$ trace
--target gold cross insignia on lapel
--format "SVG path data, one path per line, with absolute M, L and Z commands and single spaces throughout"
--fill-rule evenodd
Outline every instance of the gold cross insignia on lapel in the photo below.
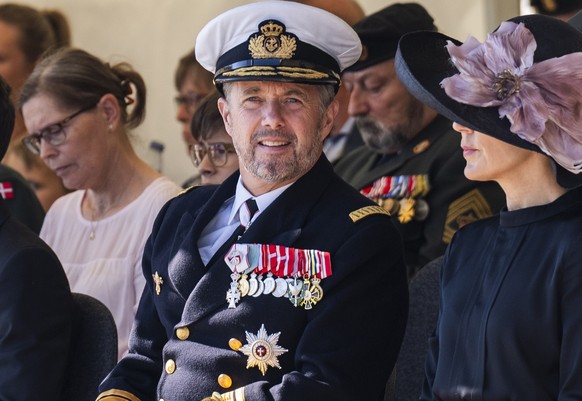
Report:
M 157 295 L 159 296 L 161 291 L 161 286 L 164 282 L 163 278 L 159 275 L 157 271 L 152 275 L 154 283 L 156 284 L 155 290 Z

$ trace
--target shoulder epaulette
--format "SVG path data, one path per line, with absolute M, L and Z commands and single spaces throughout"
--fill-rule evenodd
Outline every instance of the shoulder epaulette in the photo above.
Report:
M 356 210 L 350 213 L 349 216 L 354 223 L 370 215 L 377 214 L 383 214 L 391 217 L 391 214 L 383 208 L 379 206 L 367 206 Z
M 113 389 L 99 394 L 96 401 L 140 401 L 140 399 L 131 393 L 123 390 Z
M 176 197 L 182 196 L 183 195 L 189 192 L 195 188 L 199 187 L 199 185 L 193 185 L 183 190 L 176 195 Z

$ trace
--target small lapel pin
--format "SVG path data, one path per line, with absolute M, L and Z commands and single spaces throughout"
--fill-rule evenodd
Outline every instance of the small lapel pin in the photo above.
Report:
M 164 282 L 162 277 L 159 275 L 157 271 L 152 275 L 153 277 L 154 282 L 156 285 L 155 290 L 157 295 L 159 296 L 161 291 L 161 286 Z

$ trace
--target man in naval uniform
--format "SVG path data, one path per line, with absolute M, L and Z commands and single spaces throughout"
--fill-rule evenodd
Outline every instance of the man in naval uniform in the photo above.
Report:
M 435 30 L 433 19 L 422 6 L 414 3 L 401 3 L 391 5 L 365 18 L 353 26 L 362 41 L 363 49 L 360 59 L 344 71 L 342 78 L 350 94 L 348 111 L 354 118 L 366 145 L 347 154 L 335 167 L 335 171 L 350 184 L 391 213 L 404 239 L 406 263 L 409 277 L 430 260 L 442 255 L 454 232 L 464 224 L 497 213 L 505 202 L 504 194 L 495 182 L 481 183 L 467 180 L 463 172 L 465 164 L 460 145 L 460 137 L 452 128 L 452 123 L 415 99 L 399 81 L 394 68 L 394 57 L 400 37 L 407 32 L 422 30 Z
M 196 187 L 170 201 L 160 212 L 144 252 L 143 269 L 147 283 L 137 313 L 128 352 L 101 385 L 99 401 L 208 400 L 267 401 L 380 400 L 398 354 L 406 321 L 408 295 L 401 240 L 387 212 L 340 179 L 322 152 L 322 143 L 331 128 L 338 107 L 334 96 L 340 82 L 340 71 L 357 60 L 362 49 L 357 35 L 347 23 L 326 11 L 292 2 L 271 1 L 254 3 L 229 10 L 208 23 L 199 34 L 196 45 L 198 61 L 214 73 L 216 86 L 224 96 L 217 102 L 240 161 L 240 169 L 219 186 Z

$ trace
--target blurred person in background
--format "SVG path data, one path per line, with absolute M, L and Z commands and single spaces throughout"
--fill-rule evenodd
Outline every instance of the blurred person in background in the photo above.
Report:
M 181 123 L 182 129 L 182 137 L 187 149 L 195 142 L 190 130 L 190 126 L 192 118 L 202 99 L 214 90 L 213 79 L 212 74 L 202 67 L 196 59 L 195 52 L 196 51 L 192 50 L 180 59 L 174 77 L 176 89 L 178 93 L 175 100 L 177 106 L 176 119 Z M 201 180 L 200 174 L 194 174 L 181 184 L 183 188 L 187 188 L 191 186 L 200 184 Z
M 20 4 L 7 3 L 0 5 L 0 74 L 12 89 L 12 101 L 16 106 L 22 86 L 43 53 L 47 50 L 70 45 L 71 39 L 69 24 L 65 15 L 58 10 L 40 10 Z M 63 194 L 64 188 L 61 180 L 49 169 L 37 163 L 31 164 L 34 155 L 26 154 L 27 150 L 22 147 L 21 141 L 27 134 L 20 111 L 18 109 L 9 147 L 2 160 L 3 164 L 0 168 L 0 174 L 7 179 L 13 189 L 19 188 L 19 197 L 10 198 L 7 205 L 15 217 L 38 233 L 42 224 L 44 213 L 58 194 Z M 23 189 L 20 176 L 15 176 L 10 169 L 14 169 L 24 177 L 35 175 L 33 190 Z M 41 195 L 40 204 L 33 199 L 34 195 Z M 33 164 L 40 175 L 30 172 Z
M 353 26 L 362 43 L 363 49 L 360 59 L 342 73 L 342 81 L 350 93 L 349 112 L 355 119 L 365 144 L 344 157 L 335 167 L 337 174 L 390 213 L 404 240 L 406 262 L 410 279 L 427 263 L 443 254 L 454 232 L 466 223 L 496 214 L 506 201 L 497 183 L 474 183 L 462 175 L 464 162 L 458 136 L 451 127 L 451 122 L 414 98 L 399 81 L 394 68 L 394 59 L 399 39 L 406 33 L 419 30 L 436 31 L 433 18 L 424 7 L 416 3 L 397 3 L 388 6 L 365 18 Z
M 215 90 L 202 100 L 192 119 L 191 128 L 192 135 L 194 139 L 194 143 L 190 145 L 190 154 L 193 164 L 198 168 L 201 179 L 201 185 L 219 185 L 240 167 L 231 136 L 227 132 L 217 104 L 221 94 Z
M 39 201 L 45 213 L 49 210 L 50 206 L 60 197 L 72 191 L 64 187 L 61 179 L 44 162 L 38 155 L 32 152 L 21 141 L 13 146 L 11 153 L 11 166 L 22 175 L 22 176 L 31 187 Z
M 323 145 L 323 151 L 328 159 L 334 164 L 338 162 L 342 157 L 358 147 L 364 144 L 362 137 L 353 119 L 348 113 L 349 93 L 346 89 L 345 85 L 341 84 L 335 99 L 338 100 L 339 108 L 329 135 L 325 139 Z M 289 0 L 307 5 L 323 9 L 341 18 L 350 25 L 354 25 L 366 16 L 361 6 L 354 0 Z
M 129 129 L 137 127 L 145 117 L 146 88 L 142 76 L 125 63 L 111 66 L 83 50 L 66 48 L 49 55 L 37 65 L 23 87 L 20 103 L 26 126 L 30 133 L 24 141 L 32 152 L 38 153 L 47 165 L 62 179 L 65 186 L 76 191 L 59 198 L 47 213 L 40 235 L 55 251 L 64 267 L 73 291 L 88 294 L 100 300 L 111 310 L 117 324 L 120 356 L 127 350 L 128 337 L 144 283 L 141 267 L 141 258 L 145 242 L 151 230 L 154 218 L 164 203 L 178 193 L 180 188 L 167 178 L 162 176 L 137 156 L 128 135 Z
M 43 12 L 31 7 L 14 3 L 0 4 L 0 74 L 11 88 L 13 105 L 17 105 L 22 87 L 27 78 L 34 68 L 39 59 L 47 50 L 70 45 L 70 31 L 66 17 L 57 10 L 49 10 Z M 17 112 L 9 149 L 27 135 L 21 114 Z
M 73 325 L 73 302 L 66 276 L 57 257 L 51 249 L 32 232 L 12 217 L 6 205 L 7 200 L 0 199 L 0 400 L 60 400 L 66 378 Z M 10 141 L 14 120 L 14 108 L 9 96 L 10 89 L 0 77 L 0 158 L 4 155 Z

